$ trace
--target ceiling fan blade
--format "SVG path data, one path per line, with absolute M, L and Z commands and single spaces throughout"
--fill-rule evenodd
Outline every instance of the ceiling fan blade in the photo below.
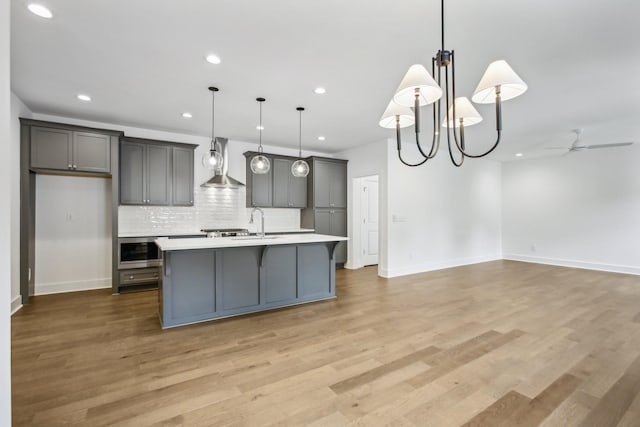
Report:
M 593 149 L 608 148 L 626 146 L 632 145 L 635 142 L 622 142 L 620 143 L 604 144 L 588 145 L 583 148 L 589 149 Z

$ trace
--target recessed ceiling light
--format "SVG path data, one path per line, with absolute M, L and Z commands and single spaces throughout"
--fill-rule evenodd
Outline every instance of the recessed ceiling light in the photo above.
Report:
M 193 117 L 191 113 L 187 112 L 183 112 L 185 113 L 182 113 L 182 117 L 185 118 L 191 118 Z
M 89 95 L 83 94 L 78 94 L 77 97 L 79 100 L 87 102 L 91 101 L 91 97 Z
M 320 141 L 324 141 L 325 139 L 325 137 L 323 136 L 318 136 L 317 140 L 318 139 Z
M 518 157 L 523 157 L 523 153 L 516 153 L 515 156 Z
M 326 89 L 322 87 L 318 87 L 314 89 L 314 93 L 319 94 L 324 94 L 326 93 Z
M 50 10 L 46 7 L 42 5 L 33 3 L 28 5 L 28 9 L 33 13 L 38 16 L 49 19 L 53 16 Z
M 216 55 L 212 54 L 206 56 L 206 61 L 212 64 L 216 64 L 216 65 L 221 63 L 221 59 Z

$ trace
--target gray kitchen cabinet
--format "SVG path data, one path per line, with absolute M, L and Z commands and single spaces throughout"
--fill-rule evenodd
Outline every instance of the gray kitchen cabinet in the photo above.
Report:
M 172 143 L 134 138 L 123 138 L 120 145 L 120 205 L 193 206 L 193 194 L 194 172 L 193 164 L 194 154 L 194 146 L 184 144 Z
M 246 160 L 246 203 L 247 207 L 273 207 L 273 174 L 274 170 L 273 165 L 273 159 L 270 155 L 265 155 L 271 162 L 271 169 L 265 174 L 255 174 L 251 171 L 250 164 L 252 158 L 259 153 L 251 152 L 244 153 Z
M 110 135 L 88 132 L 74 131 L 56 128 L 39 127 L 33 126 L 31 130 L 30 150 L 31 154 L 30 164 L 31 168 L 73 172 L 110 173 L 111 169 L 110 158 L 111 152 Z
M 346 173 L 346 163 L 329 161 L 314 159 L 313 162 L 314 184 L 313 188 L 314 200 L 314 206 L 319 207 L 328 207 L 345 208 L 347 196 L 346 185 L 347 176 Z
M 303 299 L 309 299 L 320 296 L 329 295 L 333 293 L 331 275 L 331 267 L 328 261 L 330 258 L 330 247 L 325 245 L 298 245 L 298 298 Z
M 302 208 L 306 207 L 306 197 L 307 177 L 295 177 L 291 172 L 291 168 L 295 160 L 288 158 L 274 158 L 272 162 L 273 174 L 273 207 L 296 208 Z
M 308 198 L 307 203 L 307 208 L 302 210 L 301 227 L 314 229 L 316 233 L 340 236 L 347 236 L 347 161 L 338 159 L 311 157 L 306 159 L 310 166 L 310 172 L 307 178 L 308 182 L 307 189 Z M 347 247 L 346 242 L 340 242 L 335 248 L 335 263 L 340 264 L 346 263 Z
M 297 250 L 296 246 L 290 245 L 284 246 L 269 246 L 264 255 L 263 265 L 265 285 L 265 301 L 267 304 L 293 301 L 297 298 Z
M 217 311 L 222 312 L 228 311 L 245 310 L 249 307 L 260 305 L 260 277 L 259 270 L 262 247 L 244 247 L 220 250 L 216 251 L 217 274 L 216 281 L 218 285 L 215 292 L 219 295 L 217 303 Z
M 171 146 L 148 144 L 146 148 L 147 152 L 146 183 L 147 187 L 146 198 L 146 204 L 165 206 L 170 204 L 171 182 Z
M 120 204 L 125 205 L 134 205 L 145 204 L 146 200 L 146 180 L 145 176 L 146 160 L 146 155 L 145 144 L 133 142 L 122 141 L 120 145 Z
M 314 215 L 314 224 L 315 232 L 319 234 L 342 236 L 347 236 L 347 223 L 346 210 L 342 209 L 330 209 L 322 208 L 320 209 L 316 209 Z M 336 263 L 342 263 L 346 262 L 346 246 L 345 242 L 340 242 L 337 246 L 335 252 Z
M 194 150 L 189 148 L 173 147 L 173 161 L 172 206 L 193 206 L 194 188 Z

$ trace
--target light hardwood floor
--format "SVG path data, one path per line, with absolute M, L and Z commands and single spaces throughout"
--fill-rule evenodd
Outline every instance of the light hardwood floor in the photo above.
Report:
M 133 426 L 295 426 L 387 425 L 402 426 L 640 426 L 640 277 L 505 261 L 499 261 L 386 280 L 376 276 L 375 268 L 337 271 L 337 300 L 161 331 L 156 316 L 156 292 L 111 296 L 106 290 L 37 297 L 12 318 L 13 417 L 15 426 L 104 425 Z

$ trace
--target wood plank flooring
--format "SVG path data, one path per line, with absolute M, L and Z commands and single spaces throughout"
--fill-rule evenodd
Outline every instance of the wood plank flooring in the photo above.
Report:
M 337 271 L 337 299 L 270 312 L 161 331 L 158 321 L 156 292 L 145 292 L 113 296 L 103 290 L 37 297 L 12 318 L 13 417 L 15 426 L 373 426 L 640 426 L 640 277 L 507 261 L 498 261 L 391 279 L 377 278 L 375 268 Z

